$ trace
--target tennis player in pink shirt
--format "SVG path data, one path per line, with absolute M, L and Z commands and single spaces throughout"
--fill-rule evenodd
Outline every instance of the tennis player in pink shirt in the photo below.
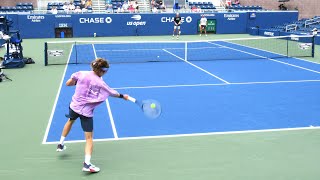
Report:
M 95 108 L 100 104 L 104 102 L 109 96 L 114 97 L 122 98 L 126 100 L 128 99 L 128 95 L 123 95 L 119 93 L 115 90 L 111 88 L 102 80 L 102 76 L 107 73 L 109 67 L 109 63 L 105 60 L 101 58 L 98 58 L 91 63 L 92 71 L 80 71 L 72 74 L 70 79 L 66 83 L 67 86 L 76 86 L 75 92 L 72 99 L 69 109 L 69 118 L 64 127 L 59 144 L 58 143 L 57 150 L 58 152 L 63 151 L 67 148 L 64 144 L 64 141 L 71 129 L 73 124 L 77 118 L 80 118 L 82 128 L 84 132 L 86 141 L 85 148 L 85 162 L 84 160 L 82 171 L 91 172 L 99 172 L 100 168 L 96 167 L 90 162 L 93 149 L 93 112 Z

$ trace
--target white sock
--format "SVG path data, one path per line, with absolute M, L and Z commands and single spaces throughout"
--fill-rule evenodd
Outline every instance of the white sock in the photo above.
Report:
M 59 143 L 63 145 L 64 145 L 64 143 L 65 137 L 63 136 L 61 136 L 60 141 Z
M 85 163 L 89 165 L 90 163 L 91 165 L 90 159 L 91 161 L 91 155 L 85 155 Z

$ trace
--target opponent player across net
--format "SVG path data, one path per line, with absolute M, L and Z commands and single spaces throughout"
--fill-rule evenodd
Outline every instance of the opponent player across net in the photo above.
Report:
M 182 22 L 181 18 L 179 14 L 180 13 L 176 13 L 176 17 L 175 15 L 174 19 L 173 23 L 174 21 L 174 26 L 173 37 L 173 39 L 176 33 L 176 37 L 178 40 L 181 33 L 180 26 Z
M 204 31 L 205 32 L 205 36 L 207 36 L 206 28 L 207 26 L 207 19 L 203 14 L 202 17 L 201 16 L 199 27 L 200 25 L 200 36 L 202 36 L 202 32 Z

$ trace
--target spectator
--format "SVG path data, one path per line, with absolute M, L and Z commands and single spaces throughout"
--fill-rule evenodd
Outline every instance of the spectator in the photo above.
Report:
M 226 6 L 229 7 L 231 6 L 231 0 L 226 0 Z
M 158 13 L 158 10 L 156 6 L 155 5 L 152 9 L 153 14 L 154 13 Z
M 76 10 L 75 8 L 74 13 L 82 13 L 82 11 L 80 7 L 81 6 L 76 6 Z
M 198 12 L 198 10 L 196 6 L 194 4 L 191 9 L 191 12 Z
M 159 4 L 158 8 L 162 10 L 163 11 L 167 10 L 166 9 L 166 7 L 162 1 L 160 1 Z
M 69 5 L 69 9 L 72 13 L 75 9 L 75 7 L 73 3 L 71 1 Z
M 139 6 L 137 2 L 137 1 L 134 2 L 135 6 L 135 12 L 138 13 L 139 11 Z
M 58 11 L 56 6 L 53 6 L 51 10 L 51 14 L 58 14 Z
M 202 11 L 200 6 L 197 7 L 197 12 L 201 12 Z
M 151 7 L 153 11 L 153 8 L 158 6 L 158 5 L 155 0 L 152 0 L 151 3 Z
M 81 0 L 80 7 L 81 9 L 85 8 L 86 2 L 85 0 Z
M 128 12 L 129 5 L 128 5 L 127 1 L 124 1 L 123 6 L 122 4 L 122 8 L 124 12 Z
M 119 13 L 123 12 L 122 6 L 121 2 L 118 2 L 117 5 L 117 13 Z
M 87 9 L 92 7 L 92 0 L 87 0 L 85 6 L 86 10 Z
M 84 8 L 80 9 L 82 10 L 82 13 L 84 13 L 88 12 L 88 9 Z
M 317 36 L 318 32 L 317 28 L 315 28 L 312 30 L 312 34 L 313 36 Z
M 106 13 L 112 13 L 113 11 L 113 9 L 112 4 L 106 4 Z
M 287 8 L 284 4 L 280 4 L 279 6 L 279 10 L 287 10 Z
M 178 3 L 175 3 L 173 7 L 174 12 L 178 12 L 180 9 L 180 7 Z
M 240 0 L 235 0 L 234 4 L 236 5 L 240 5 Z
M 135 10 L 132 4 L 128 6 L 130 7 L 128 9 L 130 13 L 133 13 Z
M 66 13 L 70 12 L 69 11 L 69 4 L 66 2 L 65 2 L 62 8 L 63 8 Z

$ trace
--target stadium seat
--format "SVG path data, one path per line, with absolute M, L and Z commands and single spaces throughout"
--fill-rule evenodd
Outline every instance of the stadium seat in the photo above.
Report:
M 24 12 L 21 10 L 23 10 L 21 6 L 17 6 L 16 8 L 17 12 Z
M 92 7 L 88 7 L 87 10 L 88 10 L 87 13 L 92 13 L 93 12 Z
M 17 3 L 16 6 L 17 7 L 23 6 L 23 4 L 21 3 Z

